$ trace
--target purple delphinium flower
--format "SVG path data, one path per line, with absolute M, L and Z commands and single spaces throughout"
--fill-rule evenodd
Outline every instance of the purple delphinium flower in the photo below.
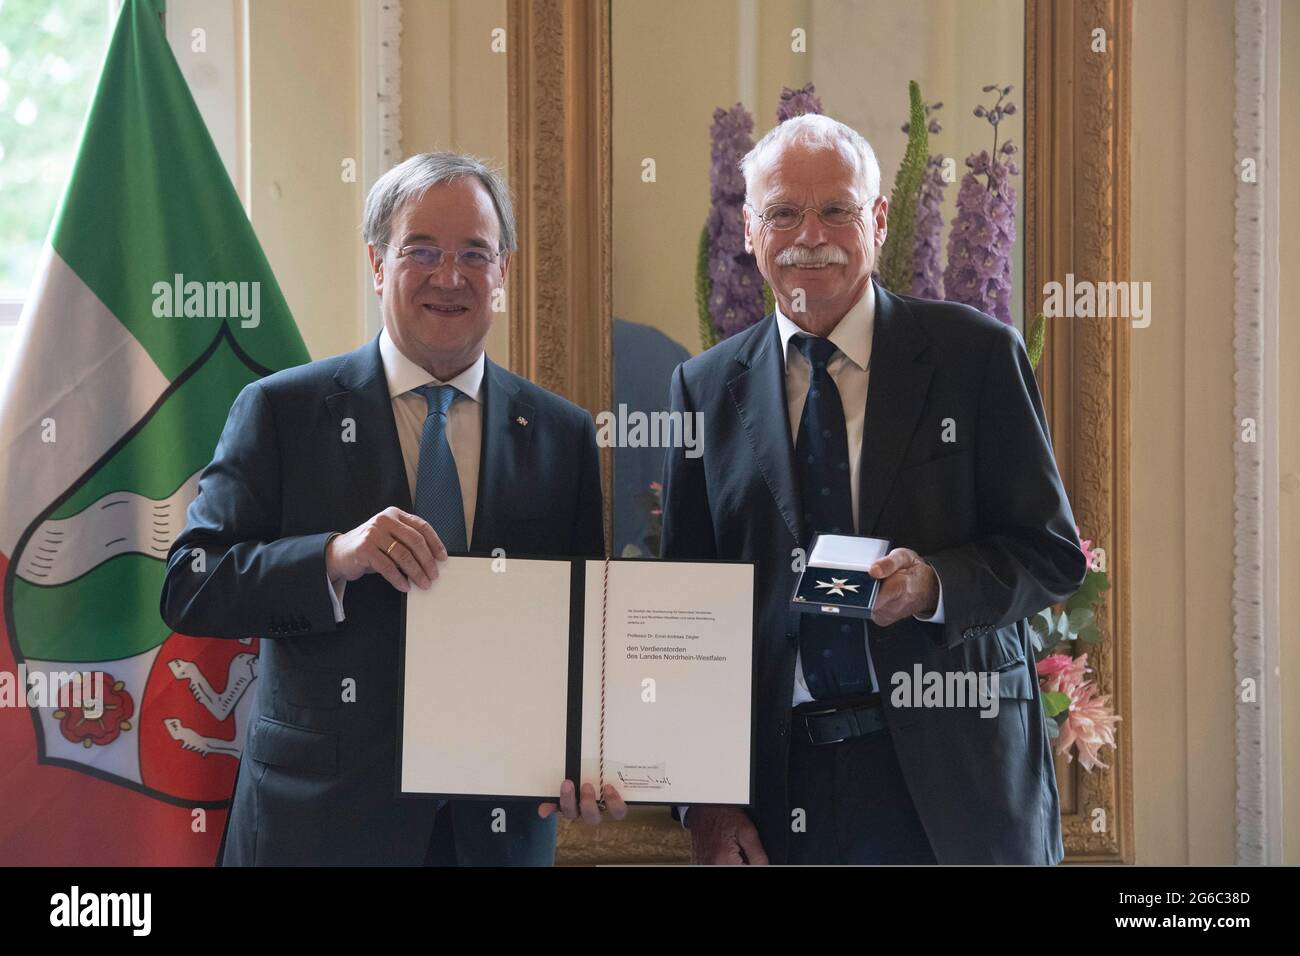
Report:
M 947 184 L 943 176 L 944 155 L 938 154 L 929 157 L 918 200 L 914 235 L 913 278 L 911 294 L 918 297 L 936 299 L 942 298 L 941 235 L 943 221 L 941 209 Z
M 712 285 L 709 311 L 720 338 L 726 338 L 759 321 L 764 316 L 763 281 L 753 255 L 745 252 L 742 208 L 745 196 L 745 185 L 738 163 L 753 146 L 753 117 L 738 103 L 729 110 L 715 109 L 711 131 L 711 207 L 707 222 L 709 241 L 709 274 Z
M 783 88 L 777 110 L 777 125 L 794 117 L 806 114 L 820 114 L 824 112 L 822 102 L 815 92 L 814 84 L 810 83 L 798 91 L 788 87 Z
M 1004 116 L 1015 114 L 1015 105 L 1007 100 L 1012 86 L 984 86 L 984 93 L 997 92 L 998 98 L 991 107 L 977 106 L 973 114 L 987 119 L 994 131 L 994 152 L 982 151 L 967 158 L 968 172 L 963 176 L 957 199 L 958 212 L 952 224 L 948 244 L 948 265 L 944 272 L 944 289 L 947 300 L 968 304 L 1010 325 L 1012 252 L 1016 235 L 1015 208 L 1016 192 L 1009 179 L 1020 172 L 1013 158 L 1017 148 L 1008 140 L 998 147 L 998 126 Z
M 913 273 L 912 294 L 919 297 L 937 299 L 942 298 L 941 238 L 942 226 L 941 206 L 945 197 L 947 182 L 943 175 L 944 155 L 938 154 L 929 156 L 918 199 L 913 244 Z M 926 105 L 927 129 L 930 135 L 941 133 L 942 127 L 934 114 L 943 107 L 942 101 Z
M 968 172 L 963 176 L 957 199 L 958 212 L 952 224 L 948 245 L 948 264 L 943 276 L 946 300 L 968 304 L 1006 323 L 1011 324 L 1010 304 L 1012 291 L 1012 250 L 1016 234 L 1015 213 L 1015 191 L 1008 178 L 1019 171 L 1013 160 L 997 161 L 983 151 L 967 159 Z

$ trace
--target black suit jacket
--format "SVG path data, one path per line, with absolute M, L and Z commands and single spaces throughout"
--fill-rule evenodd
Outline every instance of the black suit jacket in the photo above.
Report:
M 378 575 L 367 575 L 346 586 L 343 623 L 335 624 L 323 559 L 329 534 L 353 528 L 388 506 L 413 509 L 377 337 L 356 351 L 277 373 L 247 386 L 237 399 L 169 559 L 161 602 L 165 622 L 180 633 L 227 638 L 262 637 L 256 693 L 227 831 L 224 863 L 297 863 L 420 864 L 435 820 L 432 800 L 395 798 L 398 682 L 402 595 Z M 470 551 L 599 557 L 603 552 L 601 494 L 594 424 L 589 413 L 486 360 L 480 474 Z M 194 548 L 205 550 L 206 571 L 192 571 Z M 343 680 L 354 681 L 355 702 L 343 702 Z M 511 819 L 506 829 L 519 832 L 533 821 Z M 350 419 L 354 441 L 343 440 Z
M 918 552 L 932 563 L 942 583 L 945 624 L 906 619 L 886 628 L 868 625 L 868 639 L 890 729 L 915 806 L 940 863 L 1055 863 L 1062 857 L 1058 795 L 1025 618 L 1076 591 L 1087 569 L 1057 469 L 1033 372 L 1017 330 L 965 306 L 895 295 L 878 287 L 860 473 L 859 529 Z M 691 459 L 680 448 L 670 451 L 665 466 L 662 557 L 679 559 L 720 558 L 756 561 L 756 802 L 751 812 L 771 859 L 784 860 L 791 822 L 786 776 L 799 616 L 787 610 L 796 581 L 793 551 L 804 541 L 780 343 L 774 315 L 679 366 L 672 379 L 672 410 L 703 413 L 703 456 Z M 912 673 L 916 662 L 927 672 L 999 672 L 999 714 L 983 719 L 975 708 L 896 708 L 891 700 L 893 673 Z M 957 440 L 942 440 L 950 418 Z

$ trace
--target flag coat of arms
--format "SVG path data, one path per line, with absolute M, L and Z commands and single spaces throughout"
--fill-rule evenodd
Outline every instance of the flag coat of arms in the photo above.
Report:
M 0 798 L 0 865 L 212 864 L 235 779 L 257 664 L 257 640 L 228 641 L 171 633 L 158 614 L 166 558 L 238 391 L 251 380 L 310 358 L 164 36 L 158 0 L 125 0 L 116 26 L 65 193 L 58 209 L 0 381 Z M 89 690 L 72 704 L 52 691 L 73 681 L 84 674 Z

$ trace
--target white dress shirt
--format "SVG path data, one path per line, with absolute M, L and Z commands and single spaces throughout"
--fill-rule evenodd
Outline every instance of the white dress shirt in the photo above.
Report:
M 441 382 L 402 353 L 384 329 L 379 335 L 379 347 L 411 497 L 414 502 L 422 430 L 428 413 L 426 398 L 412 390 L 427 384 L 451 384 L 460 392 L 449 408 L 446 434 L 456 466 L 465 514 L 466 542 L 472 541 L 473 523 L 476 504 L 481 451 L 482 409 L 482 384 L 485 367 L 485 355 L 481 353 L 476 361 L 448 382 Z M 329 588 L 337 623 L 345 619 L 342 603 L 346 582 L 340 581 Z
M 828 364 L 827 369 L 840 395 L 846 425 L 850 472 L 849 477 L 854 530 L 861 534 L 859 520 L 859 477 L 862 464 L 862 447 L 866 408 L 875 306 L 874 283 L 869 281 L 864 292 L 827 337 L 838 349 Z M 811 377 L 811 366 L 801 351 L 790 346 L 792 337 L 809 335 L 783 314 L 777 302 L 775 314 L 782 347 L 789 422 L 793 444 L 797 442 L 798 431 Z M 807 687 L 800 654 L 796 655 L 793 706 L 814 700 Z M 916 617 L 919 621 L 943 623 L 942 588 L 934 616 Z M 867 658 L 872 692 L 880 690 L 868 643 Z

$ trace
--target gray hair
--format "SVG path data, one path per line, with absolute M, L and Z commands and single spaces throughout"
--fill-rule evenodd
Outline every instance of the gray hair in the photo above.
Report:
M 860 180 L 864 181 L 871 200 L 880 194 L 880 169 L 874 151 L 866 139 L 854 129 L 826 115 L 809 113 L 791 118 L 779 124 L 771 130 L 748 152 L 738 165 L 746 181 L 746 199 L 749 199 L 758 172 L 769 159 L 769 154 L 794 143 L 817 148 L 834 148 L 854 167 Z
M 375 183 L 368 193 L 364 208 L 362 234 L 365 242 L 377 244 L 388 242 L 393 215 L 410 200 L 421 200 L 429 188 L 470 176 L 476 177 L 489 192 L 499 220 L 500 249 L 509 253 L 516 250 L 516 231 L 512 203 L 508 187 L 501 173 L 473 155 L 441 151 L 415 154 L 387 171 Z

